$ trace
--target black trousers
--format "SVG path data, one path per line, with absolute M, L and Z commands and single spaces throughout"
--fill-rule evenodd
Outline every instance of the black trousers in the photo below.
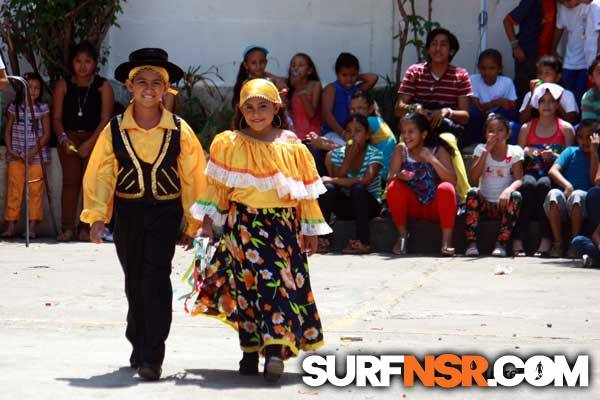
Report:
M 172 267 L 171 263 L 179 236 L 179 229 L 183 213 L 180 201 L 167 202 L 156 205 L 125 201 L 118 199 L 116 203 L 114 221 L 115 222 L 113 235 L 118 257 L 125 275 L 125 292 L 128 303 L 126 337 L 131 342 L 133 349 L 130 360 L 132 364 L 148 363 L 154 365 L 162 365 L 165 353 L 165 342 L 168 336 L 172 319 L 172 290 L 170 275 Z
M 530 81 L 536 78 L 537 74 L 537 68 L 536 64 L 538 58 L 534 55 L 527 55 L 526 62 L 520 63 L 515 60 L 515 78 L 514 80 L 517 93 L 519 107 L 522 102 L 526 94 L 530 89 Z
M 369 220 L 379 214 L 381 208 L 379 203 L 373 195 L 368 192 L 366 185 L 360 184 L 354 184 L 349 190 L 349 192 L 334 184 L 326 184 L 327 192 L 321 195 L 318 200 L 322 212 L 326 221 L 329 221 L 332 211 L 339 220 L 356 220 L 356 237 L 364 244 L 370 244 L 370 233 Z
M 526 240 L 528 235 L 528 227 L 532 220 L 537 220 L 539 224 L 541 238 L 551 238 L 551 232 L 548 219 L 543 208 L 544 201 L 548 193 L 552 187 L 552 182 L 548 176 L 538 178 L 525 174 L 523 178 L 523 184 L 519 191 L 522 195 L 523 200 L 520 215 L 513 233 L 513 238 L 521 240 Z

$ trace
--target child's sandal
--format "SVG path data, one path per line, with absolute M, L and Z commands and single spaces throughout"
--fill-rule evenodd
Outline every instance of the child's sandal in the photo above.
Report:
M 444 257 L 454 257 L 455 255 L 455 248 L 443 245 L 441 249 L 441 255 Z
M 372 249 L 370 245 L 364 244 L 357 240 L 350 240 L 347 247 L 342 250 L 343 255 L 344 254 L 368 254 L 372 252 Z

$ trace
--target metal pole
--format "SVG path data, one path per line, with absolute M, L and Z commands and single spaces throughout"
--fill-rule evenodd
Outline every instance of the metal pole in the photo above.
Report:
M 24 128 L 25 132 L 24 139 L 24 146 L 25 150 L 24 154 L 25 172 L 24 204 L 25 212 L 25 239 L 26 247 L 29 247 L 30 242 L 29 221 L 29 171 L 28 148 L 28 140 L 27 136 L 28 128 L 27 112 L 29 100 L 29 89 L 27 81 L 23 78 L 18 76 L 8 76 L 8 79 L 18 82 L 23 86 L 25 106 L 24 109 Z
M 484 51 L 487 47 L 488 33 L 488 0 L 480 0 L 480 13 L 479 18 L 480 40 L 480 52 Z

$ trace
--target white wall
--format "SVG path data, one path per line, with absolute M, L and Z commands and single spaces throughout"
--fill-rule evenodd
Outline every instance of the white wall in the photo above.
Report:
M 340 51 L 351 51 L 359 57 L 363 70 L 394 76 L 392 61 L 397 45 L 392 33 L 396 33 L 399 18 L 395 0 L 223 0 L 219 1 L 193 0 L 130 0 L 124 4 L 124 12 L 119 17 L 120 28 L 114 28 L 109 32 L 107 44 L 111 49 L 109 61 L 103 72 L 111 77 L 115 67 L 128 57 L 129 52 L 140 47 L 158 46 L 167 49 L 172 60 L 184 68 L 200 64 L 204 67 L 218 66 L 226 81 L 224 85 L 230 86 L 235 80 L 243 48 L 249 44 L 262 44 L 271 50 L 268 69 L 273 73 L 282 75 L 286 74 L 290 58 L 300 50 L 312 55 L 324 83 L 335 79 L 333 64 Z M 433 19 L 457 34 L 462 47 L 453 63 L 474 72 L 480 45 L 478 23 L 480 0 L 434 0 Z M 488 0 L 489 14 L 488 46 L 500 49 L 505 57 L 505 74 L 512 75 L 513 65 L 510 47 L 503 30 L 502 22 L 503 16 L 517 4 L 519 0 Z M 414 48 L 406 49 L 404 69 L 416 60 Z M 426 0 L 418 0 L 419 12 L 426 15 Z
M 360 58 L 363 70 L 372 70 L 384 75 L 392 73 L 392 13 L 394 0 L 367 1 L 363 0 L 257 0 L 253 1 L 239 0 L 206 1 L 202 0 L 130 0 L 124 4 L 124 12 L 119 17 L 120 28 L 114 28 L 110 31 L 107 43 L 111 49 L 110 60 L 104 71 L 110 76 L 117 65 L 128 57 L 129 52 L 137 48 L 154 46 L 163 47 L 169 52 L 170 58 L 185 69 L 189 66 L 201 64 L 205 67 L 212 65 L 218 66 L 226 80 L 226 85 L 231 85 L 235 80 L 244 47 L 249 44 L 261 44 L 270 49 L 268 71 L 277 74 L 286 74 L 290 58 L 298 51 L 308 52 L 314 59 L 324 82 L 334 80 L 333 66 L 340 51 L 351 51 Z

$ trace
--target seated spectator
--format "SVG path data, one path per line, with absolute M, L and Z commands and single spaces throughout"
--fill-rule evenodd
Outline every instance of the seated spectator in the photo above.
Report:
M 557 258 L 562 256 L 562 222 L 570 217 L 572 238 L 578 236 L 582 228 L 583 222 L 587 215 L 585 204 L 587 192 L 591 187 L 598 171 L 598 146 L 600 138 L 596 132 L 597 122 L 589 120 L 583 120 L 578 127 L 577 134 L 577 146 L 572 146 L 565 149 L 556 160 L 549 172 L 549 176 L 560 189 L 552 189 L 547 195 L 544 206 L 552 231 L 553 241 L 550 257 Z M 571 258 L 575 256 L 574 248 L 570 246 L 567 256 Z
M 377 108 L 377 104 L 367 91 L 358 91 L 352 97 L 350 105 L 352 115 L 362 115 L 368 118 L 371 134 L 370 144 L 379 149 L 383 154 L 383 166 L 380 173 L 383 180 L 387 179 L 388 169 L 394 149 L 397 143 L 397 140 L 389 126 L 379 114 Z
M 268 49 L 264 47 L 256 45 L 250 45 L 245 48 L 243 52 L 243 59 L 240 64 L 235 84 L 233 88 L 232 107 L 234 110 L 239 106 L 240 94 L 242 86 L 249 80 L 262 78 L 272 81 L 280 90 L 286 88 L 287 83 L 285 78 L 275 76 L 266 70 L 268 62 L 267 57 L 269 53 Z M 240 128 L 232 125 L 233 130 Z
M 500 229 L 492 255 L 498 257 L 504 257 L 508 254 L 506 248 L 511 238 L 512 231 L 517 221 L 522 201 L 521 195 L 518 191 L 522 183 L 524 154 L 522 149 L 518 146 L 506 144 L 510 134 L 508 119 L 499 115 L 490 115 L 486 121 L 486 143 L 478 145 L 474 151 L 474 159 L 470 172 L 471 182 L 479 182 L 478 188 L 470 188 L 467 196 L 466 209 L 466 233 L 467 247 L 465 255 L 471 257 L 479 257 L 479 251 L 477 245 L 477 230 L 481 214 L 486 214 L 489 218 L 502 220 Z
M 383 164 L 381 151 L 369 144 L 371 134 L 367 118 L 360 115 L 354 115 L 349 118 L 345 125 L 344 137 L 348 140 L 346 145 L 335 149 L 327 155 L 326 164 L 329 175 L 321 178 L 328 191 L 319 197 L 319 205 L 327 222 L 333 212 L 338 219 L 345 219 L 356 220 L 356 235 L 359 240 L 351 240 L 343 251 L 347 254 L 365 254 L 371 252 L 369 220 L 379 214 L 380 208 L 382 187 L 381 183 L 380 170 Z M 329 247 L 329 240 L 320 238 L 319 251 L 326 252 Z
M 586 40 L 585 32 L 589 6 L 580 0 L 560 0 L 556 25 L 556 29 L 553 42 L 553 47 L 555 54 L 564 31 L 567 31 L 566 46 L 566 50 L 563 61 L 563 80 L 565 89 L 574 93 L 577 104 L 581 104 L 582 97 L 586 90 L 587 84 L 587 70 L 588 66 L 584 49 Z
M 523 240 L 527 237 L 527 230 L 531 220 L 537 220 L 540 225 L 541 242 L 534 256 L 539 257 L 547 257 L 551 248 L 551 236 L 550 227 L 543 206 L 546 196 L 552 187 L 548 172 L 556 159 L 564 148 L 573 144 L 574 140 L 574 131 L 571 125 L 557 117 L 558 101 L 561 97 L 564 90 L 560 86 L 553 84 L 542 84 L 536 88 L 531 101 L 539 116 L 521 127 L 519 138 L 519 144 L 524 150 L 525 155 L 523 184 L 521 190 L 523 198 L 523 207 L 514 233 L 513 248 L 515 256 L 524 256 Z
M 344 125 L 350 115 L 350 103 L 352 95 L 359 90 L 369 90 L 377 83 L 378 75 L 373 73 L 360 73 L 360 61 L 351 53 L 341 53 L 336 60 L 335 69 L 337 80 L 326 86 L 322 93 L 321 104 L 321 113 L 323 121 L 322 137 L 314 133 L 309 133 L 306 137 L 308 144 L 318 151 L 313 153 L 318 170 L 321 175 L 326 174 L 324 163 L 326 153 L 340 146 L 345 146 L 345 141 L 343 137 Z
M 378 80 L 378 75 L 373 73 L 367 73 L 361 74 L 359 60 L 353 55 L 349 53 L 341 53 L 336 60 L 335 70 L 337 79 L 336 81 L 327 85 L 323 91 L 322 98 L 322 115 L 324 122 L 323 129 L 323 133 L 326 138 L 340 145 L 344 145 L 343 132 L 344 130 L 343 125 L 347 120 L 350 115 L 350 105 L 351 97 L 359 90 L 366 91 L 374 87 Z
M 544 56 L 537 62 L 537 79 L 530 81 L 530 91 L 526 94 L 520 109 L 519 110 L 519 121 L 522 123 L 528 122 L 536 117 L 535 111 L 532 102 L 532 94 L 539 85 L 546 83 L 551 83 L 558 84 L 561 78 L 562 67 L 559 60 L 554 56 Z M 575 97 L 571 91 L 563 89 L 556 115 L 566 121 L 572 124 L 578 120 L 578 116 L 579 111 Z
M 598 121 L 600 121 L 600 56 L 593 61 L 588 70 L 588 76 L 593 85 L 584 95 L 582 101 L 582 120 L 588 119 Z
M 320 136 L 321 132 L 321 111 L 320 106 L 322 89 L 320 79 L 315 65 L 311 57 L 304 53 L 298 53 L 291 59 L 288 74 L 288 84 L 289 90 L 288 94 L 289 104 L 288 109 L 293 121 L 294 131 L 300 140 L 306 141 L 309 133 L 312 132 Z
M 455 251 L 452 245 L 452 236 L 455 223 L 457 205 L 455 192 L 456 176 L 452 163 L 453 148 L 432 131 L 426 117 L 420 114 L 410 113 L 401 118 L 400 125 L 402 143 L 397 146 L 394 152 L 388 178 L 387 202 L 398 232 L 398 238 L 393 248 L 393 254 L 406 255 L 408 234 L 407 219 L 421 219 L 439 221 L 442 232 L 441 255 L 446 256 L 453 256 Z
M 490 113 L 501 114 L 511 121 L 511 135 L 510 144 L 516 144 L 520 125 L 517 123 L 516 104 L 517 97 L 513 80 L 501 75 L 503 67 L 502 55 L 497 49 L 487 49 L 480 54 L 478 64 L 479 74 L 472 75 L 473 96 L 471 97 L 470 118 L 466 131 L 467 135 L 462 144 L 467 145 L 484 141 L 483 127 L 486 116 Z
M 464 203 L 469 184 L 463 160 L 458 148 L 456 135 L 462 135 L 465 126 L 469 121 L 469 98 L 472 94 L 471 83 L 468 72 L 464 69 L 449 64 L 460 48 L 459 43 L 455 35 L 442 27 L 431 31 L 427 36 L 425 47 L 428 55 L 428 61 L 424 63 L 414 64 L 407 70 L 398 90 L 399 97 L 395 106 L 395 113 L 397 117 L 401 117 L 410 112 L 415 112 L 426 116 L 433 131 L 440 134 L 441 138 L 453 147 L 454 153 L 452 159 L 457 178 L 456 188 L 460 201 Z

